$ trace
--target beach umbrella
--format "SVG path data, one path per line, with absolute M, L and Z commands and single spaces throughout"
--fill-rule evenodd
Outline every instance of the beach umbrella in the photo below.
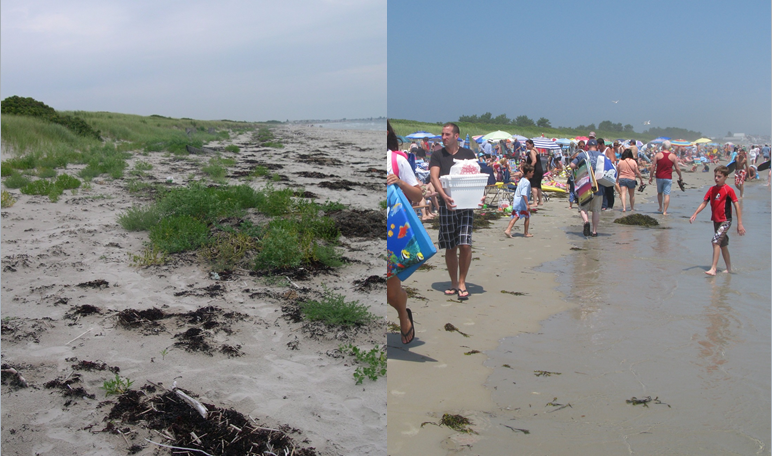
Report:
M 578 136 L 574 138 L 576 142 L 581 141 L 585 141 L 585 142 L 589 140 L 589 138 L 585 136 Z
M 570 145 L 570 140 L 566 138 L 561 138 L 556 140 L 557 143 L 563 146 Z
M 468 148 L 470 145 L 470 137 L 468 133 L 467 132 L 466 138 L 464 142 L 464 147 Z
M 479 144 L 481 144 L 483 141 L 483 135 L 475 135 L 477 136 L 473 136 L 472 139 Z
M 521 143 L 527 140 L 529 138 L 520 135 L 514 134 L 513 136 L 512 134 L 512 139 L 521 142 Z
M 691 142 L 681 139 L 671 140 L 671 145 L 678 146 L 687 146 L 691 145 Z
M 506 140 L 511 139 L 512 135 L 512 134 L 502 131 L 498 130 L 500 131 L 495 131 L 487 134 L 483 136 L 483 140 L 488 140 L 495 141 Z
M 708 138 L 704 138 L 704 137 L 694 141 L 692 144 L 701 144 L 710 143 L 712 140 Z
M 436 136 L 435 134 L 424 131 L 417 131 L 406 136 L 406 138 L 413 140 L 414 139 L 434 138 Z
M 534 147 L 540 149 L 561 149 L 560 145 L 554 142 L 547 138 L 541 137 L 532 138 L 534 143 Z

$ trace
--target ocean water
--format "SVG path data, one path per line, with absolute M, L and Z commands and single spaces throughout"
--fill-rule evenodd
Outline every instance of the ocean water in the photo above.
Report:
M 517 445 L 519 454 L 716 454 L 770 454 L 770 374 L 771 236 L 770 190 L 759 183 L 748 184 L 741 204 L 746 235 L 740 237 L 732 226 L 729 247 L 734 273 L 709 277 L 703 273 L 710 267 L 712 226 L 708 207 L 691 226 L 688 219 L 698 205 L 707 188 L 674 191 L 668 218 L 653 213 L 657 203 L 639 204 L 637 209 L 662 221 L 662 229 L 648 229 L 612 224 L 613 214 L 603 214 L 598 238 L 585 240 L 575 228 L 568 229 L 566 234 L 578 251 L 561 260 L 543 265 L 539 270 L 556 273 L 564 298 L 577 307 L 544 321 L 540 332 L 503 339 L 485 364 L 495 370 L 487 384 L 502 411 L 494 419 L 502 431 L 476 447 L 477 451 L 495 451 L 503 445 Z M 625 401 L 650 397 L 662 403 L 633 406 Z M 534 371 L 546 371 L 554 374 L 536 376 Z M 511 428 L 530 430 L 527 435 Z M 724 269 L 723 259 L 719 261 L 719 272 Z M 571 405 L 560 409 L 551 404 Z
M 338 122 L 323 123 L 313 124 L 316 126 L 320 126 L 323 128 L 343 130 L 358 130 L 381 131 L 386 131 L 386 119 L 376 119 L 374 120 L 357 120 Z M 385 138 L 384 143 L 385 145 Z

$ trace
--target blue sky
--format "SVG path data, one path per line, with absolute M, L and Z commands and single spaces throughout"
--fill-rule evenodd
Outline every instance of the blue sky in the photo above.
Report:
M 638 133 L 650 127 L 642 124 L 650 119 L 652 127 L 679 127 L 723 137 L 728 131 L 768 135 L 772 129 L 770 2 L 761 0 L 728 2 L 706 1 L 601 1 L 581 2 L 548 0 L 536 2 L 488 1 L 477 2 L 388 0 L 388 117 L 436 122 L 457 120 L 460 115 L 491 113 L 549 119 L 553 126 L 578 126 L 608 120 L 632 125 Z
M 107 111 L 145 115 L 156 114 L 174 117 L 244 120 L 350 118 L 386 116 L 386 0 L 202 1 L 52 1 L 3 0 L 0 4 L 0 98 L 16 95 L 35 98 L 59 110 Z

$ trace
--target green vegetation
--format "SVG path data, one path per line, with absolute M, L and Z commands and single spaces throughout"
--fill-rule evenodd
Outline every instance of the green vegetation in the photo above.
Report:
M 378 317 L 369 312 L 368 308 L 357 301 L 346 302 L 344 296 L 333 292 L 325 288 L 323 293 L 323 297 L 321 301 L 307 301 L 300 304 L 301 311 L 306 319 L 314 321 L 321 321 L 330 325 L 350 326 L 366 324 Z
M 27 97 L 12 96 L 5 99 L 0 102 L 0 112 L 4 115 L 16 115 L 40 118 L 63 126 L 77 135 L 101 140 L 100 132 L 94 129 L 81 118 L 74 116 L 59 114 L 53 108 L 31 98 Z
M 51 181 L 44 179 L 39 179 L 28 183 L 21 187 L 21 192 L 24 194 L 39 195 L 48 195 L 50 200 L 54 202 L 58 201 L 59 196 L 66 190 L 70 189 L 71 190 L 77 189 L 81 185 L 81 181 L 73 177 L 66 174 L 61 174 L 55 181 Z M 6 179 L 6 186 L 8 179 L 12 178 L 10 177 Z
M 262 127 L 253 135 L 253 139 L 259 143 L 261 147 L 284 148 L 283 144 L 274 136 L 270 128 Z
M 106 395 L 115 395 L 122 394 L 128 391 L 133 382 L 127 378 L 122 378 L 117 374 L 115 374 L 115 378 L 112 380 L 105 380 L 102 387 L 99 388 L 105 389 Z
M 231 144 L 231 145 L 226 146 L 224 150 L 228 152 L 232 152 L 236 153 L 240 152 L 240 150 L 238 146 L 234 145 Z
M 12 207 L 15 203 L 16 201 L 10 193 L 4 190 L 3 190 L 1 196 L 2 194 L 0 201 L 0 207 L 3 208 L 7 208 Z
M 365 378 L 375 381 L 381 376 L 385 377 L 387 373 L 387 356 L 386 351 L 376 345 L 374 348 L 368 351 L 360 349 L 352 344 L 348 344 L 339 346 L 339 350 L 343 353 L 355 356 L 357 363 L 364 365 L 358 366 L 353 375 L 356 380 L 357 385 L 362 383 Z
M 29 184 L 31 180 L 14 169 L 13 172 L 5 179 L 4 184 L 6 188 L 12 189 L 16 189 L 21 188 Z
M 118 223 L 128 231 L 149 231 L 152 248 L 168 253 L 200 249 L 200 255 L 217 270 L 231 270 L 243 262 L 250 261 L 253 269 L 268 273 L 277 272 L 303 265 L 317 265 L 327 267 L 338 267 L 343 263 L 335 249 L 340 234 L 333 220 L 326 216 L 327 208 L 305 199 L 296 198 L 293 189 L 274 190 L 270 185 L 259 192 L 246 185 L 217 187 L 207 187 L 199 183 L 194 183 L 187 187 L 170 190 L 161 194 L 156 202 L 143 207 L 134 206 L 119 216 Z M 254 210 L 272 218 L 268 223 L 256 226 L 244 220 L 237 226 L 220 226 L 220 220 L 231 218 L 244 218 L 249 210 Z

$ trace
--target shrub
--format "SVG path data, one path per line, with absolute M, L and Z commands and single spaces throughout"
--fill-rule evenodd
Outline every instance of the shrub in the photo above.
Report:
M 13 174 L 15 170 L 13 166 L 8 161 L 4 161 L 0 163 L 0 175 L 3 176 L 9 176 Z
M 12 189 L 16 189 L 21 188 L 27 185 L 31 182 L 30 179 L 22 175 L 15 170 L 12 174 L 5 178 L 4 184 L 6 188 Z
M 303 259 L 303 255 L 300 249 L 298 236 L 297 232 L 295 232 L 280 226 L 269 227 L 269 229 L 261 243 L 261 248 L 255 260 L 255 269 L 262 270 L 282 269 L 299 267 Z
M 322 301 L 307 301 L 300 304 L 301 311 L 306 319 L 314 321 L 321 321 L 329 325 L 349 326 L 366 324 L 376 318 L 373 314 L 369 312 L 368 308 L 357 301 L 345 302 L 345 296 L 331 292 L 325 288 Z
M 90 137 L 101 141 L 100 132 L 94 129 L 83 120 L 77 117 L 59 114 L 51 107 L 29 97 L 12 96 L 5 99 L 0 102 L 0 113 L 5 114 L 20 115 L 41 118 L 61 125 L 67 128 L 79 136 Z
M 224 178 L 226 174 L 226 170 L 221 164 L 214 160 L 211 160 L 209 165 L 202 168 L 202 171 L 209 176 L 214 179 L 220 179 Z
M 149 230 L 154 226 L 160 222 L 160 214 L 156 206 L 152 206 L 143 207 L 133 206 L 124 213 L 119 216 L 118 221 L 123 228 L 129 231 L 144 231 Z
M 278 216 L 287 214 L 291 211 L 293 204 L 292 198 L 294 193 L 291 189 L 275 190 L 269 184 L 263 191 L 258 194 L 256 207 L 258 211 L 271 216 Z
M 216 188 L 209 188 L 199 183 L 193 183 L 189 187 L 172 190 L 159 201 L 158 206 L 162 216 L 187 215 L 208 223 L 213 223 L 217 218 L 222 217 L 239 216 L 242 212 L 235 201 L 220 196 L 220 191 Z
M 238 146 L 232 144 L 225 147 L 225 151 L 237 153 L 241 151 L 240 150 Z
M 63 190 L 70 189 L 74 189 L 79 188 L 81 184 L 80 180 L 74 177 L 67 174 L 60 174 L 55 181 L 55 185 Z
M 208 228 L 206 224 L 187 215 L 182 215 L 162 219 L 159 223 L 150 229 L 149 238 L 154 245 L 165 252 L 172 253 L 194 250 L 205 243 L 208 235 Z
M 5 208 L 11 207 L 15 204 L 16 200 L 10 193 L 4 190 L 3 190 L 1 195 L 0 202 L 0 207 Z
M 269 174 L 269 170 L 265 167 L 261 165 L 258 165 L 253 172 L 253 175 L 260 177 L 265 176 Z
M 51 168 L 47 168 L 43 167 L 44 168 L 39 168 L 37 171 L 37 176 L 41 178 L 49 178 L 56 177 L 57 175 L 57 171 Z
M 209 244 L 201 249 L 201 256 L 212 265 L 215 271 L 233 270 L 244 257 L 246 253 L 256 247 L 256 243 L 251 237 L 244 233 L 237 233 L 219 232 Z

